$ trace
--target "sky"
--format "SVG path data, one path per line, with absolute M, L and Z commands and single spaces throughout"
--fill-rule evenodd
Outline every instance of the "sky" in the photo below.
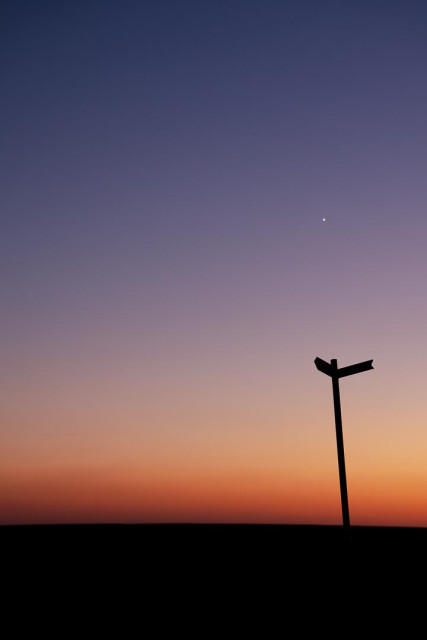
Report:
M 353 525 L 427 526 L 426 274 L 427 270 L 427 7 L 424 1 L 204 0 L 116 0 L 56 1 L 4 0 L 0 10 L 1 133 L 0 346 L 0 524 L 92 522 L 199 522 L 335 524 L 342 523 L 331 381 L 313 365 L 317 356 L 344 366 L 373 358 L 374 369 L 340 381 L 350 518 Z

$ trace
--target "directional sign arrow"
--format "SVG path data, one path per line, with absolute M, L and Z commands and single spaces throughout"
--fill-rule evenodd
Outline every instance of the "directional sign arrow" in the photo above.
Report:
M 340 378 L 351 375 L 368 370 L 372 370 L 373 368 L 372 364 L 373 360 L 370 360 L 359 363 L 338 369 L 338 377 Z
M 330 364 L 318 357 L 315 358 L 314 362 L 318 370 L 332 377 L 333 373 L 333 370 L 331 364 Z

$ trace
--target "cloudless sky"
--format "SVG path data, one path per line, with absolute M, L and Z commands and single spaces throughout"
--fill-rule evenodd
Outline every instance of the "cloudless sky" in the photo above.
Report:
M 1 239 L 0 522 L 250 522 L 339 523 L 341 519 L 331 383 L 313 364 L 316 355 L 344 366 L 373 358 L 375 370 L 342 380 L 341 393 L 351 521 L 355 524 L 427 525 L 426 275 L 427 271 L 427 6 L 422 1 L 199 0 L 3 1 L 0 11 L 1 122 Z

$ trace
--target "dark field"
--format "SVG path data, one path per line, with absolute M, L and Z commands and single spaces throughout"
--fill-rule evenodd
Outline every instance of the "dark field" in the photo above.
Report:
M 244 623 L 250 629 L 253 616 L 297 621 L 301 628 L 313 630 L 323 625 L 326 630 L 338 627 L 338 613 L 346 612 L 352 628 L 364 633 L 364 625 L 375 616 L 377 628 L 382 628 L 385 620 L 392 631 L 397 618 L 410 608 L 411 616 L 424 615 L 427 529 L 352 527 L 351 549 L 341 527 L 335 526 L 152 524 L 148 525 L 72 525 L 0 526 L 0 540 L 2 547 L 2 582 L 6 587 L 6 595 L 19 604 L 21 615 L 25 617 L 30 609 L 52 621 L 52 611 L 61 610 L 66 623 L 89 616 L 93 625 L 108 628 L 110 618 L 119 618 L 124 623 L 128 616 L 146 618 L 155 614 L 158 624 L 175 627 L 177 615 L 183 625 L 194 625 L 199 611 L 208 616 L 208 626 L 231 615 L 236 626 Z
M 120 525 L 32 525 L 0 527 L 0 539 L 7 558 L 14 565 L 42 564 L 47 571 L 63 566 L 90 574 L 92 570 L 109 567 L 111 572 L 122 573 L 137 571 L 156 574 L 161 570 L 166 573 L 185 568 L 186 574 L 199 573 L 203 568 L 208 572 L 221 571 L 231 577 L 251 568 L 255 572 L 267 574 L 271 572 L 321 564 L 333 565 L 348 572 L 362 568 L 374 572 L 376 568 L 393 565 L 408 569 L 424 562 L 427 554 L 427 528 L 352 527 L 350 542 L 341 526 L 274 525 L 168 524 Z

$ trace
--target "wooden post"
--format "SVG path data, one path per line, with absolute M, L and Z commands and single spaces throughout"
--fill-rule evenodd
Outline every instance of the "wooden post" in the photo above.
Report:
M 372 360 L 362 362 L 339 369 L 338 370 L 337 359 L 332 359 L 330 364 L 317 356 L 314 361 L 315 365 L 318 370 L 332 378 L 333 395 L 335 419 L 338 461 L 343 524 L 344 530 L 348 539 L 349 548 L 351 548 L 351 535 L 349 509 L 348 501 L 343 438 L 339 383 L 339 378 L 348 376 L 365 371 L 373 369 Z
M 344 529 L 349 540 L 351 539 L 350 528 L 350 521 L 348 500 L 346 476 L 344 448 L 343 438 L 342 423 L 338 372 L 337 359 L 331 359 L 333 396 L 335 418 L 336 434 L 339 474 L 341 499 L 343 523 Z

